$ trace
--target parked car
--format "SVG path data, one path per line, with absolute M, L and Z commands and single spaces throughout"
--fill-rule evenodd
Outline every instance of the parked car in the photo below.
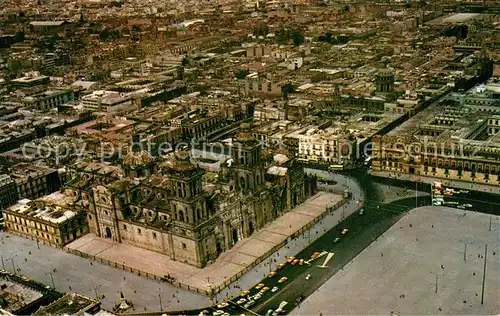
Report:
M 225 302 L 223 302 L 219 304 L 216 306 L 220 309 L 222 309 L 228 306 L 229 304 Z
M 258 290 L 264 287 L 265 285 L 263 283 L 259 283 L 255 288 L 257 290 Z
M 276 286 L 272 288 L 271 291 L 273 293 L 277 292 L 277 291 L 280 289 Z
M 247 299 L 245 298 L 240 298 L 236 303 L 239 305 L 243 304 L 247 302 Z
M 342 235 L 345 235 L 350 231 L 346 228 L 344 228 L 342 231 Z
M 334 243 L 336 243 L 340 241 L 340 238 L 338 237 L 334 239 Z
M 299 259 L 296 259 L 292 261 L 291 264 L 294 266 L 299 263 Z
M 270 272 L 267 277 L 269 278 L 273 278 L 277 273 L 274 271 L 272 272 Z
M 312 277 L 311 276 L 309 273 L 306 277 L 306 280 L 308 280 Z
M 224 314 L 224 311 L 220 310 L 216 310 L 218 311 L 213 312 L 213 316 L 220 316 Z
M 304 259 L 300 259 L 299 264 L 299 265 L 303 265 L 304 263 Z
M 287 277 L 283 277 L 279 279 L 278 283 L 281 283 L 279 284 L 283 283 L 287 281 Z
M 295 258 L 295 256 L 290 256 L 292 257 L 288 257 L 287 260 L 288 263 L 292 262 Z
M 269 289 L 269 287 L 265 287 L 261 289 L 260 292 L 262 294 L 266 293 Z
M 251 292 L 248 290 L 243 290 L 245 291 L 241 292 L 240 296 L 243 297 L 249 294 Z

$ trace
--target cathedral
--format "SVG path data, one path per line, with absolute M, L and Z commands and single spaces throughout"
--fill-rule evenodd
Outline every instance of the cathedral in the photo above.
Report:
M 251 135 L 249 124 L 243 124 L 231 143 L 231 157 L 221 164 L 217 173 L 205 171 L 196 164 L 187 152 L 180 151 L 165 157 L 153 157 L 147 152 L 136 150 L 128 153 L 119 166 L 97 163 L 80 162 L 70 168 L 64 190 L 78 199 L 76 205 L 86 211 L 89 231 L 101 237 L 147 249 L 167 255 L 172 259 L 201 268 L 217 258 L 221 253 L 235 245 L 239 240 L 249 237 L 255 232 L 304 201 L 316 192 L 316 180 L 305 175 L 302 165 L 296 162 L 293 155 L 285 149 L 263 150 L 261 144 Z

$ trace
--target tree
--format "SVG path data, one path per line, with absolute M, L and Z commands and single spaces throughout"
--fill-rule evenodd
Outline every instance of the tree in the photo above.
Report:
M 296 46 L 297 46 L 301 45 L 304 41 L 304 36 L 300 33 L 296 31 L 293 31 L 291 35 L 291 39 L 292 39 L 295 45 Z
M 249 71 L 247 70 L 239 70 L 235 75 L 237 79 L 244 79 L 249 73 Z

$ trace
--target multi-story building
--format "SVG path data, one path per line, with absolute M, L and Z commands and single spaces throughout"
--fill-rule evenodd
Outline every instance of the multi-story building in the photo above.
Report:
M 0 211 L 12 205 L 18 200 L 18 195 L 16 187 L 16 184 L 9 175 L 4 174 L 0 174 Z M 1 218 L 1 213 L 0 216 Z
M 39 240 L 60 247 L 62 247 L 79 237 L 88 232 L 88 227 L 86 219 L 86 213 L 78 207 L 79 202 L 75 196 L 71 196 L 60 192 L 56 192 L 35 200 L 23 199 L 16 204 L 4 210 L 5 225 L 6 229 L 14 233 Z
M 76 165 L 70 173 L 66 189 L 71 196 L 76 196 L 87 213 L 90 231 L 98 236 L 159 252 L 179 261 L 202 268 L 208 261 L 216 259 L 220 253 L 230 248 L 240 240 L 247 237 L 285 212 L 290 210 L 315 192 L 315 180 L 305 176 L 302 167 L 293 160 L 293 155 L 283 152 L 275 155 L 261 152 L 261 145 L 251 134 L 247 125 L 243 127 L 231 144 L 231 158 L 221 165 L 217 183 L 204 183 L 205 172 L 190 161 L 189 155 L 185 152 L 178 152 L 167 159 L 155 159 L 147 152 L 135 150 L 127 154 L 120 168 L 107 166 L 96 167 Z M 119 175 L 121 167 L 124 176 Z
M 373 142 L 373 152 L 372 173 L 381 176 L 392 176 L 399 174 L 415 176 L 421 179 L 430 178 L 439 178 L 445 180 L 453 180 L 495 186 L 500 186 L 500 116 L 464 105 L 441 105 L 428 108 L 411 118 L 406 122 L 386 135 L 376 137 Z
M 76 99 L 76 95 L 74 90 L 69 89 L 67 90 L 50 90 L 26 97 L 23 101 L 25 106 L 30 107 L 28 108 L 44 111 L 52 109 L 65 104 Z
M 12 166 L 10 175 L 16 186 L 19 199 L 20 198 L 31 199 L 35 199 L 59 190 L 61 185 L 59 177 L 58 170 L 42 166 L 40 166 L 28 163 L 21 163 L 16 165 Z

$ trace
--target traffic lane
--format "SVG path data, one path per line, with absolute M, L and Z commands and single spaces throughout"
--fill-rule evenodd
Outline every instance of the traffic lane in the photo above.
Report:
M 284 291 L 278 292 L 276 296 L 271 300 L 260 306 L 255 311 L 261 314 L 277 305 L 282 301 L 287 301 L 291 306 L 295 306 L 299 297 L 307 297 L 341 269 L 374 240 L 395 223 L 403 215 L 393 212 L 373 211 L 381 220 L 376 227 L 370 224 L 377 223 L 369 219 L 363 224 L 369 227 L 363 230 L 362 227 L 356 227 L 356 225 L 351 225 L 350 232 L 342 238 L 339 243 L 334 243 L 331 236 L 326 240 L 322 240 L 317 247 L 317 249 L 324 249 L 335 254 L 326 268 L 320 268 L 316 266 L 322 263 L 322 259 L 316 260 L 310 270 L 311 278 L 305 282 L 305 276 L 309 273 L 305 273 L 294 280 L 290 282 L 291 286 L 287 287 Z M 286 309 L 291 311 L 293 308 Z

